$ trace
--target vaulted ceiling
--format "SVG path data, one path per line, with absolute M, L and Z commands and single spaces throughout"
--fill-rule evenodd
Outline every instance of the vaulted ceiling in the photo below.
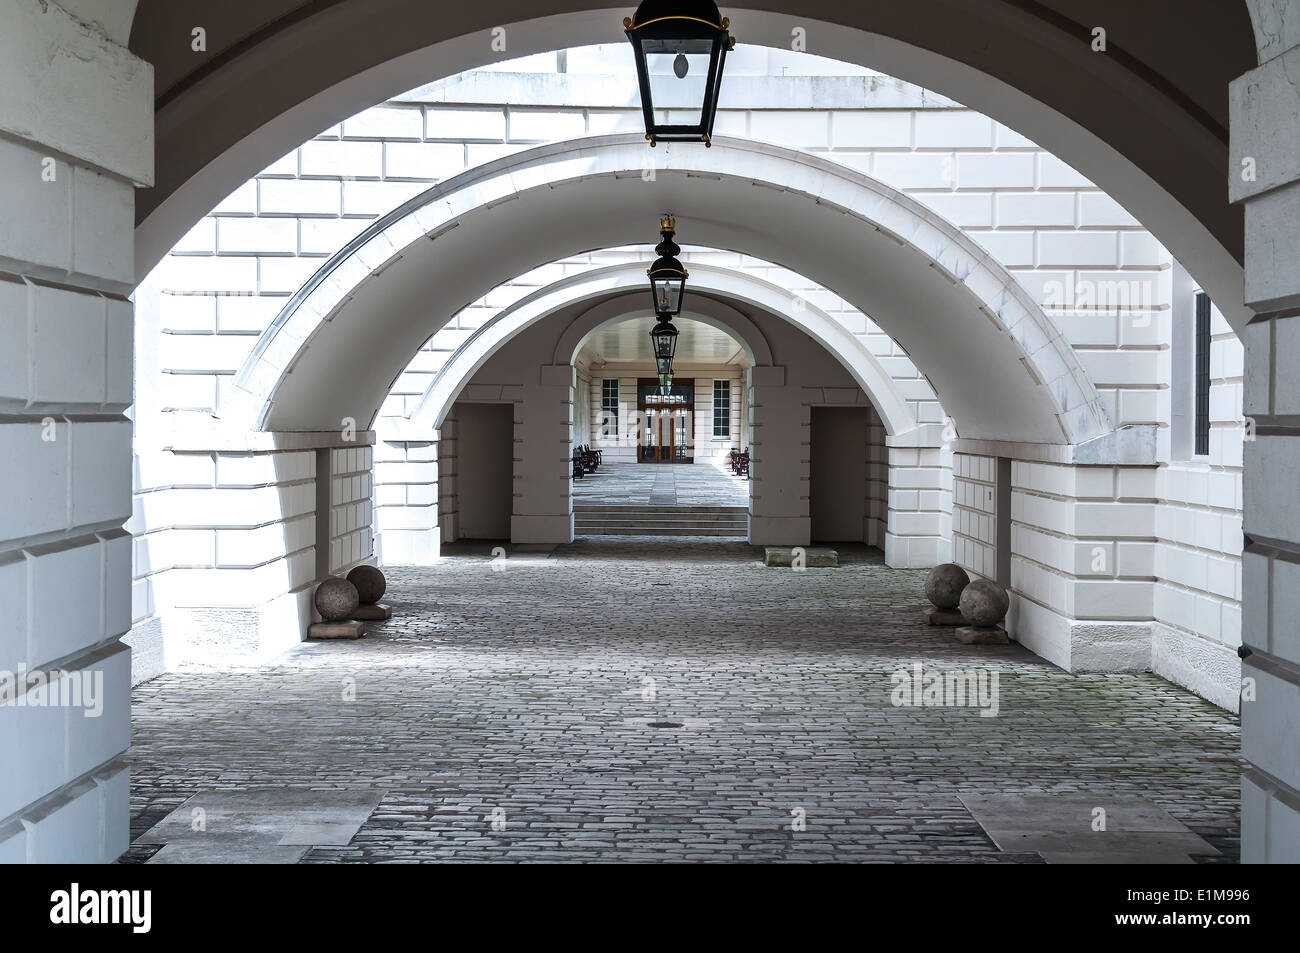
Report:
M 649 334 L 654 318 L 648 315 L 645 319 L 625 321 L 599 329 L 584 343 L 579 357 L 590 366 L 598 368 L 606 364 L 637 363 L 651 365 L 654 360 Z M 676 366 L 733 364 L 744 367 L 749 363 L 741 343 L 725 332 L 700 322 L 689 319 L 678 319 L 675 324 L 679 331 L 675 361 Z
M 1237 0 L 876 0 L 738 0 L 723 4 L 741 41 L 789 47 L 793 28 L 804 27 L 808 51 L 837 57 L 845 42 L 870 59 L 869 34 L 890 38 L 976 69 L 1067 116 L 1133 161 L 1196 216 L 1234 258 L 1242 258 L 1242 214 L 1226 200 L 1228 82 L 1255 66 L 1255 38 L 1246 5 Z M 231 145 L 320 93 L 377 66 L 448 40 L 475 47 L 463 55 L 483 62 L 533 52 L 519 45 L 555 48 L 620 39 L 623 8 L 602 0 L 481 0 L 472 4 L 431 3 L 426 0 L 263 0 L 248 4 L 221 0 L 139 0 L 130 36 L 130 48 L 154 66 L 158 116 L 157 185 L 138 196 L 138 215 L 142 221 L 187 180 Z M 506 50 L 491 49 L 492 28 L 554 14 L 583 14 L 533 30 L 503 34 Z M 1107 52 L 1092 51 L 1091 36 L 1097 26 L 1107 30 Z M 961 99 L 961 89 L 946 89 L 894 69 L 883 69 Z M 206 51 L 192 49 L 192 30 L 205 30 Z M 444 55 L 445 75 L 467 68 Z M 1152 128 L 1151 115 L 1162 117 L 1167 129 Z M 368 104 L 340 102 L 342 110 Z

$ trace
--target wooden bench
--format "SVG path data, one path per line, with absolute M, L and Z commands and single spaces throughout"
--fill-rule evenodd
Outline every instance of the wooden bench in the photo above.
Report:
M 576 467 L 580 466 L 585 473 L 593 473 L 597 471 L 600 461 L 600 457 L 599 452 L 593 450 L 587 445 L 582 445 L 574 449 L 573 458 Z

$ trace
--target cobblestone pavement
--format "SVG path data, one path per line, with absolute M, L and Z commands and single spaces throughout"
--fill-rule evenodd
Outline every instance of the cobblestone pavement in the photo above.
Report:
M 1204 860 L 1237 860 L 1239 732 L 1235 717 L 1154 676 L 1067 675 L 1017 646 L 964 646 L 918 622 L 924 572 L 885 569 L 873 551 L 846 549 L 842 568 L 796 571 L 761 567 L 758 550 L 733 541 L 617 537 L 494 560 L 470 546 L 433 568 L 388 570 L 392 618 L 355 643 L 307 643 L 261 669 L 164 675 L 135 689 L 132 764 L 133 838 L 197 792 L 276 788 L 383 792 L 378 807 L 347 846 L 311 848 L 303 862 L 599 860 L 1042 862 L 1038 853 L 1001 853 L 958 796 L 1021 794 L 1085 795 L 1098 806 L 1138 796 L 1163 808 L 1223 852 Z M 999 714 L 983 718 L 978 707 L 895 707 L 891 674 L 917 662 L 930 670 L 974 667 L 999 677 Z M 143 861 L 159 848 L 137 843 L 124 860 Z

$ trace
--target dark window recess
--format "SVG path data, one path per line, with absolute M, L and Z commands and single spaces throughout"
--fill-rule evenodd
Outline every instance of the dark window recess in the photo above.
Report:
M 718 438 L 730 438 L 730 380 L 715 380 L 713 398 L 713 437 Z
M 603 437 L 614 438 L 619 437 L 619 381 L 615 379 L 602 379 L 602 422 L 601 433 Z
M 1211 301 L 1205 293 L 1197 293 L 1196 300 L 1195 356 L 1195 455 L 1208 455 L 1210 451 L 1210 417 L 1209 413 L 1210 391 L 1211 311 Z

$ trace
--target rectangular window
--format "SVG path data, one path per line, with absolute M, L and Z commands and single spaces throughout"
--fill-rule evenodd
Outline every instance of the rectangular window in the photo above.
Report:
M 1195 455 L 1208 455 L 1210 451 L 1210 422 L 1209 418 L 1210 388 L 1211 314 L 1211 300 L 1205 293 L 1198 293 L 1196 297 L 1195 352 L 1195 425 Z
M 713 437 L 718 438 L 730 438 L 731 397 L 730 399 L 731 385 L 730 380 L 715 380 L 713 394 Z
M 602 436 L 609 438 L 617 438 L 619 434 L 619 381 L 615 379 L 603 379 L 601 403 L 602 417 L 601 430 Z

